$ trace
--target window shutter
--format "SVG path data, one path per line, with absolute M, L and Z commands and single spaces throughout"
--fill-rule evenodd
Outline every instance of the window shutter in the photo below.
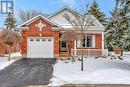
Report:
M 77 48 L 80 48 L 81 46 L 81 41 L 79 39 L 77 42 Z
M 93 35 L 92 38 L 92 47 L 95 48 L 96 46 L 96 35 Z

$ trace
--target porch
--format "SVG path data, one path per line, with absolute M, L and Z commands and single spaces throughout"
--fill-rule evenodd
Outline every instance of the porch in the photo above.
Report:
M 108 54 L 108 50 L 106 49 L 83 49 L 83 55 L 89 57 L 91 57 L 96 56 L 94 57 L 99 56 L 107 56 Z M 65 59 L 68 58 L 68 55 L 81 56 L 81 49 L 71 49 L 71 53 L 69 55 L 69 52 L 60 52 L 59 58 L 60 57 L 61 59 Z
M 108 50 L 106 49 L 83 49 L 83 55 L 88 56 L 107 56 L 108 54 Z M 71 55 L 76 55 L 80 56 L 82 51 L 82 49 L 72 49 L 71 51 Z

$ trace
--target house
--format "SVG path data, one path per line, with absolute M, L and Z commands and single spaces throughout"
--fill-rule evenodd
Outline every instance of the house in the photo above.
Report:
M 0 42 L 0 54 L 3 54 L 5 49 L 5 45 L 4 44 Z M 3 29 L 0 29 L 0 33 L 1 31 Z
M 67 7 L 65 7 L 55 12 L 47 17 L 43 16 L 44 15 L 39 15 L 33 18 L 18 26 L 17 28 L 21 29 L 22 35 L 22 43 L 21 49 L 22 47 L 22 53 L 23 57 L 32 58 L 51 58 L 55 57 L 60 58 L 67 57 L 68 53 L 68 50 L 72 50 L 70 52 L 70 54 L 75 55 L 81 55 L 81 42 L 80 40 L 72 42 L 71 47 L 70 45 L 68 49 L 68 45 L 64 42 L 60 41 L 60 37 L 62 33 L 63 32 L 71 30 L 75 31 L 75 30 L 72 26 L 63 16 L 66 14 L 72 15 L 72 9 Z M 96 21 L 94 21 L 94 25 L 90 26 L 85 32 L 87 35 L 84 36 L 84 53 L 85 55 L 96 56 L 102 55 L 106 52 L 104 48 L 104 26 L 92 15 L 87 15 L 90 16 Z

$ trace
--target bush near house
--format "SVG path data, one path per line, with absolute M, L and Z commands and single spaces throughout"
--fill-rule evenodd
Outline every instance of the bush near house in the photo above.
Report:
M 1 42 L 0 45 L 0 54 L 8 54 L 8 50 L 5 44 Z M 11 53 L 18 52 L 19 51 L 19 47 L 17 42 L 15 45 L 11 47 Z

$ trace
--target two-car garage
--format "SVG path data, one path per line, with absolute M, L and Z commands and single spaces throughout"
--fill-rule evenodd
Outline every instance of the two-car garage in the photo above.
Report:
M 53 58 L 54 56 L 54 38 L 52 37 L 28 37 L 27 40 L 27 49 L 28 47 L 27 52 L 27 57 L 30 58 Z

